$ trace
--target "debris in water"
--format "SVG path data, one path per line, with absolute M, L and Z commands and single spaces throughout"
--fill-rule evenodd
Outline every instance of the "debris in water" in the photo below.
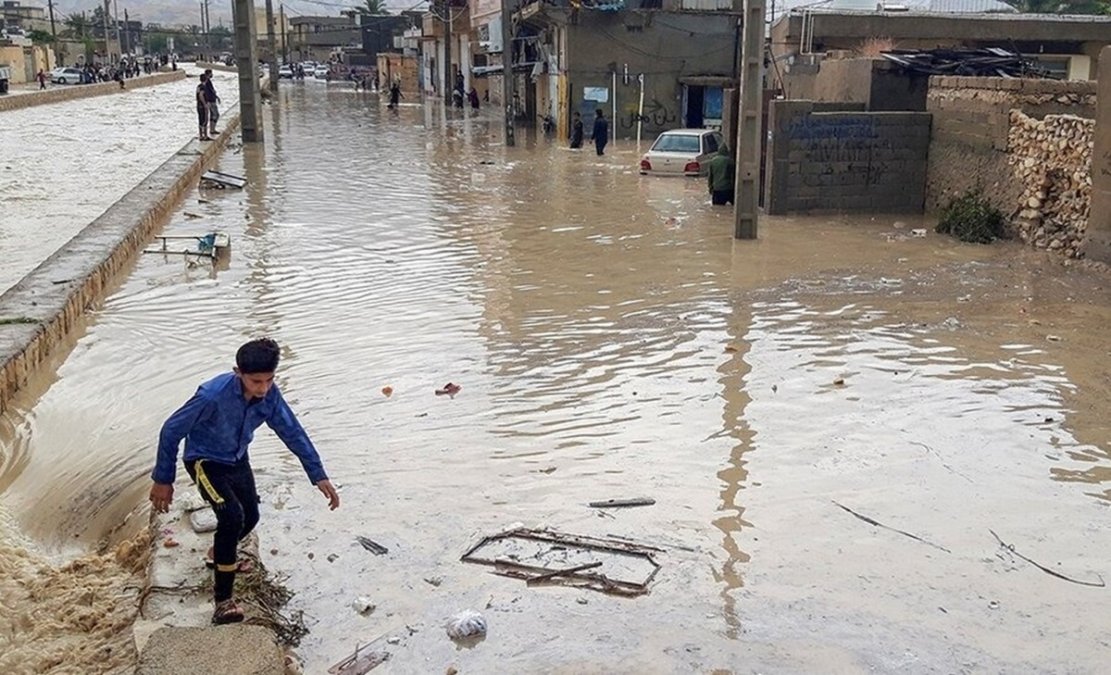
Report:
M 186 211 L 187 212 L 183 212 L 183 215 L 187 218 L 194 219 L 198 219 L 203 217 L 201 215 Z
M 557 467 L 553 466 L 552 466 L 541 469 L 536 470 L 541 473 L 547 474 L 551 474 L 557 470 Z
M 895 532 L 916 540 L 951 554 L 949 549 L 936 544 L 911 533 L 888 526 L 869 517 L 861 514 L 835 501 L 831 500 L 835 505 L 868 524 Z
M 447 395 L 453 397 L 461 391 L 462 386 L 449 382 L 443 387 L 434 391 L 437 396 Z
M 738 352 L 739 348 L 734 345 L 730 344 L 725 346 L 724 351 L 727 352 L 731 353 Z
M 925 238 L 927 235 L 927 229 L 917 228 L 911 230 L 912 237 L 919 238 Z
M 435 577 L 423 578 L 423 582 L 424 581 L 434 587 L 439 587 L 443 582 L 442 577 L 436 576 Z
M 1062 341 L 1061 340 L 1060 336 L 1055 335 L 1051 334 L 1046 336 L 1047 341 L 1056 342 Z
M 553 580 L 558 577 L 581 572 L 597 568 L 602 566 L 603 562 L 592 562 L 562 570 L 557 570 L 532 577 L 526 581 L 526 585 L 532 586 Z
M 371 650 L 366 646 L 357 646 L 353 654 L 330 667 L 327 672 L 330 675 L 363 675 L 386 661 L 390 658 L 390 654 L 383 650 Z
M 514 528 L 484 538 L 462 556 L 461 561 L 495 567 L 494 574 L 528 581 L 545 575 L 562 585 L 589 589 L 629 597 L 647 594 L 649 585 L 661 567 L 652 556 L 663 549 L 614 538 L 604 538 L 568 534 L 541 529 Z M 606 563 L 607 573 L 591 573 L 571 572 L 570 568 L 599 561 Z
M 842 377 L 838 377 L 833 380 L 833 384 L 836 386 L 844 386 L 845 384 L 845 379 Z
M 485 636 L 487 632 L 487 624 L 485 618 L 478 612 L 471 610 L 466 610 L 456 615 L 448 622 L 446 629 L 448 636 L 454 640 L 459 640 L 472 637 Z
M 376 605 L 372 602 L 370 598 L 365 596 L 359 596 L 352 604 L 353 609 L 362 615 L 366 615 L 372 612 L 376 609 Z
M 332 563 L 339 558 L 338 554 L 332 553 L 327 556 L 327 562 Z
M 388 397 L 392 396 L 393 390 L 394 389 L 390 386 L 386 386 L 381 389 L 382 394 L 387 397 Z
M 180 543 L 174 539 L 168 538 L 163 541 L 163 546 L 166 548 L 174 548 L 180 546 Z
M 1101 575 L 1096 574 L 1097 582 L 1078 580 L 1064 575 L 1046 567 L 1035 561 L 1017 552 L 1014 546 L 1003 541 L 994 531 L 989 529 L 989 531 L 1001 546 L 1010 553 L 1024 561 L 1036 567 L 1046 573 L 1063 580 L 1076 584 L 1086 586 L 1104 588 L 1106 585 Z
M 383 555 L 388 553 L 388 549 L 380 544 L 364 536 L 356 536 L 356 540 L 363 546 L 363 548 L 377 555 Z
M 645 506 L 650 506 L 656 503 L 654 499 L 643 497 L 637 498 L 627 498 L 623 499 L 619 498 L 590 502 L 589 506 L 593 508 L 615 508 Z

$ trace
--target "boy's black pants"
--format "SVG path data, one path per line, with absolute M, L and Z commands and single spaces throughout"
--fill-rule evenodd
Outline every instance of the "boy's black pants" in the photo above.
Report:
M 217 518 L 217 528 L 214 535 L 215 591 L 216 602 L 229 599 L 232 595 L 235 574 L 238 565 L 237 554 L 238 542 L 247 536 L 257 524 L 259 519 L 259 500 L 251 467 L 246 458 L 234 464 L 227 464 L 206 460 L 186 461 L 185 466 L 188 474 L 194 479 L 203 498 L 212 506 Z

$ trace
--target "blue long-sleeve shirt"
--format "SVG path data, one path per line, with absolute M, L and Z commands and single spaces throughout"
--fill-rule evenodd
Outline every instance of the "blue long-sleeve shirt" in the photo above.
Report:
M 244 395 L 240 381 L 234 373 L 225 373 L 202 384 L 192 398 L 167 419 L 161 430 L 156 463 L 151 477 L 156 483 L 172 484 L 175 478 L 178 446 L 185 439 L 184 461 L 204 459 L 224 463 L 234 463 L 244 458 L 256 429 L 265 422 L 298 458 L 310 480 L 314 484 L 327 478 L 322 462 L 314 446 L 275 384 L 262 399 L 248 401 Z

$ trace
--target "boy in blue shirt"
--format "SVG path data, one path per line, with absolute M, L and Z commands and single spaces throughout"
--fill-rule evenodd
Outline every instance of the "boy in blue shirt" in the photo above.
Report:
M 249 571 L 237 559 L 238 542 L 249 534 L 259 520 L 258 497 L 247 451 L 255 430 L 265 422 L 299 459 L 310 480 L 328 498 L 331 511 L 339 507 L 339 495 L 328 479 L 317 451 L 274 383 L 274 375 L 280 356 L 278 344 L 271 339 L 257 339 L 242 345 L 236 353 L 236 368 L 202 384 L 192 398 L 166 420 L 161 431 L 150 499 L 156 512 L 167 512 L 172 501 L 178 445 L 185 439 L 184 465 L 189 475 L 194 479 L 203 498 L 213 507 L 218 523 L 209 557 L 214 563 L 214 624 L 241 622 L 245 615 L 232 597 L 236 571 Z

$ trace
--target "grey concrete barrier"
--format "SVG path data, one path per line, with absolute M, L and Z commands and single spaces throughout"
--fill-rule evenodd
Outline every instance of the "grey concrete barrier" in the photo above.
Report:
M 187 192 L 195 186 L 202 172 L 237 132 L 240 118 L 229 117 L 222 133 L 211 143 L 190 142 L 9 290 L 0 295 L 0 413 L 8 409 L 17 393 L 79 322 L 86 311 L 102 299 L 106 290 L 149 241 L 155 230 L 162 225 Z
M 0 112 L 97 96 L 122 93 L 133 89 L 158 85 L 180 80 L 186 77 L 184 70 L 151 74 L 125 80 L 126 89 L 121 90 L 117 82 L 80 85 L 67 85 L 32 93 L 14 95 L 10 94 L 0 97 Z

